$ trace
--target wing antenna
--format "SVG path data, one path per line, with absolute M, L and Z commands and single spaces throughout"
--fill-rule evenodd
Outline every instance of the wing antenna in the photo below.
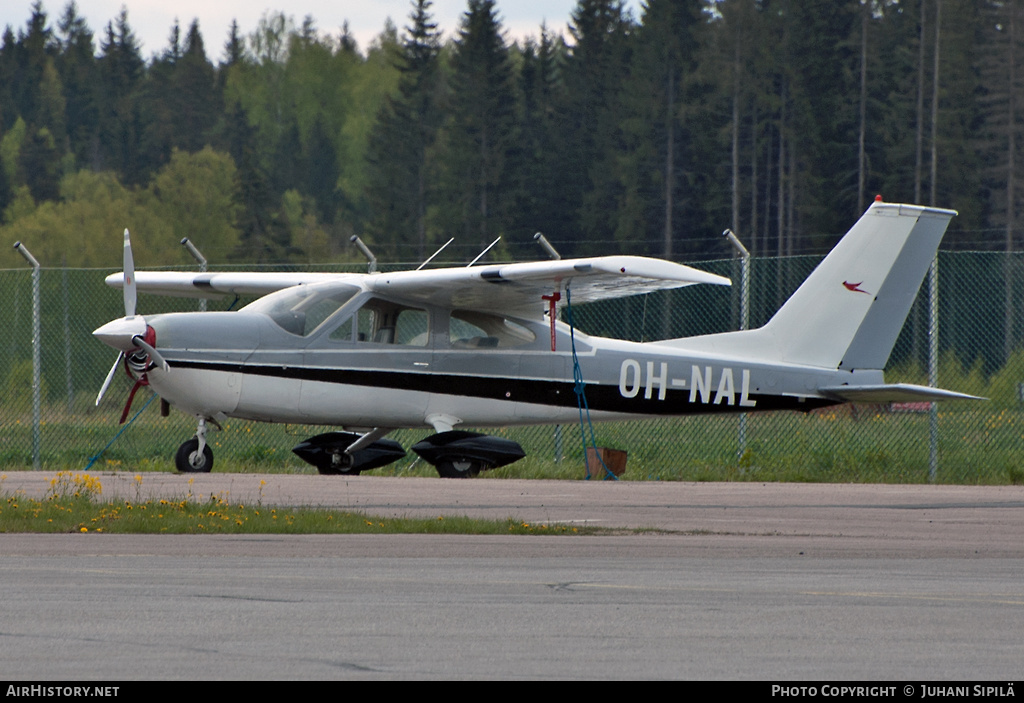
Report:
M 467 266 L 467 268 L 472 267 L 476 263 L 492 248 L 500 241 L 501 237 L 499 236 L 489 245 L 475 258 Z
M 439 254 L 453 241 L 454 241 L 454 237 L 452 237 L 443 245 L 422 263 L 416 270 L 420 270 L 436 257 Z

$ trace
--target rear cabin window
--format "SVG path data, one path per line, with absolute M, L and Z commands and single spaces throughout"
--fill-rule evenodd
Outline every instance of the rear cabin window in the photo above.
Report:
M 457 310 L 452 312 L 449 325 L 449 337 L 452 348 L 461 349 L 509 348 L 531 344 L 536 340 L 536 335 L 527 327 L 499 315 L 467 310 Z

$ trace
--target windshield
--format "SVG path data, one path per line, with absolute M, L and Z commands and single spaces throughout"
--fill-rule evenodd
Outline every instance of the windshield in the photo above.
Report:
M 360 291 L 358 287 L 342 284 L 331 284 L 327 286 L 303 285 L 292 287 L 264 297 L 247 306 L 243 310 L 267 315 L 285 331 L 300 336 L 308 336 Z

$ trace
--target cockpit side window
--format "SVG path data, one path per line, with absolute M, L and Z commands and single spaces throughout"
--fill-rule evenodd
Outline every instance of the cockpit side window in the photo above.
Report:
M 327 337 L 333 342 L 360 342 L 373 341 L 375 322 L 377 315 L 376 311 L 368 306 L 363 306 L 338 325 Z
M 503 316 L 467 310 L 453 310 L 449 325 L 449 340 L 453 349 L 508 348 L 532 344 L 536 339 L 534 332 L 526 327 Z
M 328 337 L 334 341 L 349 341 L 382 344 L 396 344 L 410 346 L 426 346 L 429 338 L 429 316 L 426 310 L 408 307 L 375 298 L 368 301 L 348 319 L 340 324 Z

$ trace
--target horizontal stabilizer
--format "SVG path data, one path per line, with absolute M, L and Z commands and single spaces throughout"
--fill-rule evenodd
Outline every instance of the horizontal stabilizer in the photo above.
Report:
M 823 395 L 846 402 L 873 403 L 934 401 L 958 399 L 973 400 L 986 400 L 980 397 L 937 388 L 910 384 L 897 383 L 896 384 L 858 385 L 847 385 L 831 387 L 823 387 L 818 389 Z

